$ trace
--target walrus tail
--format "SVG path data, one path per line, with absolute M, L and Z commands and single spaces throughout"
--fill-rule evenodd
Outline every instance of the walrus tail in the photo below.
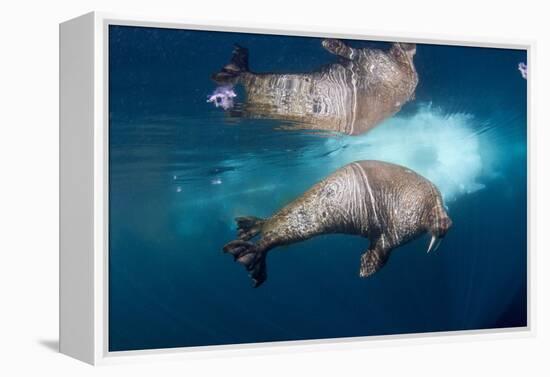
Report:
M 223 251 L 232 255 L 233 255 L 235 261 L 243 265 L 248 271 L 253 283 L 253 287 L 256 288 L 260 286 L 267 279 L 266 266 L 266 250 L 262 249 L 259 245 L 243 240 L 234 240 L 224 246 Z
M 216 83 L 221 84 L 234 84 L 241 73 L 249 71 L 248 60 L 248 49 L 235 44 L 230 62 L 223 67 L 221 71 L 212 75 L 211 77 Z

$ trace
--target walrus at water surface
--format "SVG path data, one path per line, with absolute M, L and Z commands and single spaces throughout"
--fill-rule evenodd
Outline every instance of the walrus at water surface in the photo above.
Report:
M 342 167 L 307 191 L 301 196 L 267 219 L 252 217 L 240 217 L 236 219 L 238 226 L 238 239 L 227 243 L 223 249 L 234 256 L 235 260 L 244 265 L 250 273 L 255 288 L 266 280 L 266 256 L 268 251 L 276 247 L 303 241 L 321 234 L 338 233 L 357 235 L 367 237 L 370 243 L 368 250 L 361 256 L 360 277 L 368 277 L 384 266 L 392 250 L 428 232 L 432 237 L 428 248 L 428 252 L 436 248 L 451 226 L 452 222 L 446 211 L 439 191 L 431 182 L 407 168 L 392 164 L 378 161 L 358 161 Z M 249 241 L 258 235 L 261 237 L 254 243 Z
M 248 49 L 235 45 L 231 62 L 211 78 L 220 85 L 231 85 L 242 84 L 246 93 L 246 100 L 243 104 L 242 115 L 250 117 L 261 117 L 291 121 L 301 123 L 296 127 L 338 132 L 353 135 L 364 133 L 374 127 L 383 120 L 399 111 L 404 104 L 414 98 L 414 92 L 418 82 L 418 78 L 413 61 L 416 50 L 415 44 L 401 43 L 393 43 L 388 51 L 367 48 L 355 49 L 338 40 L 326 39 L 321 43 L 326 50 L 340 57 L 340 61 L 326 66 L 315 72 L 298 74 L 251 73 L 248 69 Z

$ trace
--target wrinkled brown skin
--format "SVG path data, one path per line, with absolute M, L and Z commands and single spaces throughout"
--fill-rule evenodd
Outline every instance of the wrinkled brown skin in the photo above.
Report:
M 304 74 L 288 74 L 254 73 L 245 71 L 228 81 L 226 75 L 213 76 L 214 80 L 221 84 L 242 84 L 246 93 L 246 97 L 241 114 L 244 116 L 276 119 L 292 122 L 296 128 L 322 130 L 354 135 L 365 133 L 387 118 L 398 112 L 404 104 L 413 99 L 418 80 L 413 60 L 416 49 L 415 44 L 394 43 L 388 51 L 367 48 L 359 49 L 351 48 L 339 40 L 327 39 L 322 42 L 324 48 L 341 58 L 339 62 L 328 65 L 316 72 Z
M 239 239 L 225 245 L 224 251 L 229 253 L 249 271 L 255 287 L 263 283 L 267 277 L 265 259 L 268 251 L 278 246 L 287 245 L 306 240 L 321 234 L 338 233 L 363 236 L 370 240 L 370 245 L 361 258 L 360 277 L 368 277 L 384 266 L 392 250 L 428 232 L 439 239 L 445 236 L 452 223 L 446 211 L 439 191 L 431 182 L 411 170 L 401 166 L 379 161 L 357 161 L 341 168 L 317 184 L 266 220 L 253 217 L 237 217 Z M 256 243 L 249 241 L 259 235 Z

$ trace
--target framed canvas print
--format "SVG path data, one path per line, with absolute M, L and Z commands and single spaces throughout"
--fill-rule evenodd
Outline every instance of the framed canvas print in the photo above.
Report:
M 531 332 L 528 228 L 529 188 L 529 69 L 532 44 L 523 42 L 436 40 L 416 35 L 390 35 L 331 30 L 259 28 L 243 25 L 208 25 L 92 13 L 60 25 L 60 271 L 60 351 L 90 363 L 185 354 L 195 350 L 249 352 L 259 348 L 295 347 L 374 340 L 390 341 L 437 336 Z

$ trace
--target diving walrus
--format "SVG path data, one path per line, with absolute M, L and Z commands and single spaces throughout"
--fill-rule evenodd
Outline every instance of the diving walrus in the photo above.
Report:
M 340 40 L 324 39 L 321 45 L 330 52 L 340 57 L 340 61 L 326 66 L 315 72 L 298 74 L 253 73 L 248 70 L 248 49 L 235 45 L 230 63 L 211 77 L 215 82 L 223 86 L 242 84 L 246 93 L 246 99 L 239 114 L 244 116 L 276 119 L 299 123 L 298 128 L 324 130 L 354 135 L 366 132 L 388 117 L 398 112 L 404 104 L 414 98 L 414 94 L 418 79 L 413 60 L 416 50 L 416 45 L 407 43 L 393 43 L 390 49 L 386 51 L 368 48 L 354 49 Z
M 360 277 L 368 277 L 384 266 L 392 250 L 428 232 L 432 235 L 428 251 L 435 250 L 453 223 L 446 211 L 439 191 L 430 181 L 405 167 L 378 161 L 357 161 L 343 167 L 315 185 L 298 198 L 267 219 L 252 217 L 236 217 L 238 228 L 238 239 L 230 242 L 222 250 L 233 255 L 235 260 L 243 264 L 250 273 L 255 288 L 266 280 L 266 256 L 268 251 L 276 247 L 303 241 L 321 234 L 338 233 L 357 235 L 368 238 L 370 243 L 368 250 L 361 255 Z M 261 237 L 254 243 L 249 241 L 258 235 Z

